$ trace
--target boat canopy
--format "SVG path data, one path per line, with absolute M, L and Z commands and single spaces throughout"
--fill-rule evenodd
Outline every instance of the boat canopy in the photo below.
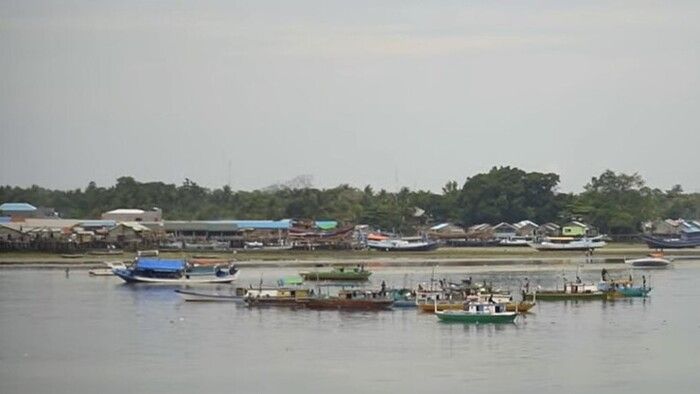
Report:
M 166 259 L 144 258 L 139 258 L 136 265 L 138 269 L 143 270 L 149 270 L 161 272 L 175 272 L 183 270 L 185 267 L 185 261 L 176 259 Z

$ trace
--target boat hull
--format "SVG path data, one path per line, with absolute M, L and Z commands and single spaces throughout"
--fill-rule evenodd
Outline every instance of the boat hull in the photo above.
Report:
M 352 299 L 341 299 L 330 298 L 326 299 L 309 299 L 299 303 L 310 309 L 321 310 L 387 310 L 392 308 L 394 301 L 392 300 L 374 300 Z
M 671 263 L 670 261 L 662 258 L 639 258 L 641 259 L 626 260 L 625 263 L 630 265 L 636 268 L 664 268 L 668 267 Z
M 555 291 L 549 292 L 537 292 L 536 295 L 529 293 L 525 295 L 525 301 L 531 301 L 536 298 L 537 300 L 546 301 L 555 301 L 578 300 L 602 300 L 607 298 L 606 293 L 601 292 L 579 293 L 566 293 L 562 291 L 560 292 Z
M 694 248 L 700 245 L 700 239 L 669 239 L 650 236 L 641 236 L 642 240 L 647 244 L 649 248 L 654 249 L 673 249 Z
M 239 296 L 216 294 L 218 293 L 205 293 L 182 290 L 174 290 L 179 294 L 180 294 L 185 301 L 190 302 L 224 302 L 243 303 L 243 297 Z
M 406 252 L 429 251 L 436 250 L 439 246 L 438 242 L 432 241 L 430 242 L 419 242 L 413 243 L 392 245 L 392 244 L 380 242 L 368 242 L 367 246 L 371 249 L 382 251 L 393 252 Z
M 503 324 L 516 322 L 517 314 L 515 313 L 485 314 L 476 314 L 452 312 L 448 311 L 446 312 L 437 312 L 436 315 L 441 322 L 458 323 L 481 324 Z
M 203 277 L 199 276 L 187 278 L 188 277 L 172 278 L 167 278 L 149 277 L 134 275 L 127 270 L 118 270 L 113 270 L 114 274 L 128 283 L 140 283 L 163 284 L 224 284 L 231 283 L 237 279 L 237 273 L 221 277 Z

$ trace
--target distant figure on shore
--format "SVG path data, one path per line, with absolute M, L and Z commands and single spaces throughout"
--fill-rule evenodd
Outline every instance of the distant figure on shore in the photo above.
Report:
M 607 281 L 607 276 L 608 272 L 604 267 L 601 271 L 601 275 L 602 281 Z
M 69 276 L 69 272 L 70 268 L 68 267 L 66 267 L 65 270 L 65 277 L 68 278 Z

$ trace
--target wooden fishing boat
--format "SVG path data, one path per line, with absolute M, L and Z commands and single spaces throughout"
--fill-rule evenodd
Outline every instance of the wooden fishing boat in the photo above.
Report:
M 361 290 L 341 290 L 337 296 L 326 296 L 312 297 L 307 300 L 300 301 L 299 303 L 310 309 L 325 310 L 387 310 L 392 308 L 394 301 L 391 299 L 381 295 L 377 292 Z
M 329 280 L 344 281 L 363 281 L 368 280 L 372 272 L 365 270 L 363 266 L 352 268 L 339 267 L 335 268 L 329 271 L 310 271 L 300 272 L 299 274 L 304 280 L 315 281 Z
M 113 269 L 114 274 L 128 283 L 152 283 L 175 284 L 214 284 L 231 283 L 237 278 L 238 271 L 233 264 L 225 269 L 218 267 L 211 270 L 209 275 L 197 275 L 191 276 L 188 272 L 188 268 L 184 260 L 172 260 L 148 258 L 138 258 L 131 268 L 117 268 Z
M 671 249 L 694 248 L 700 245 L 700 237 L 687 237 L 667 238 L 659 237 L 648 235 L 642 235 L 641 237 L 643 241 L 647 244 L 649 248 L 658 249 Z
M 544 301 L 575 300 L 602 300 L 608 298 L 608 292 L 601 291 L 596 284 L 588 284 L 569 282 L 564 284 L 564 288 L 561 290 L 557 289 L 553 290 L 538 290 L 535 292 L 525 293 L 523 297 L 525 301 L 531 301 L 537 299 Z
M 266 289 L 249 289 L 244 297 L 244 302 L 249 306 L 255 306 L 259 307 L 264 306 L 294 306 L 292 307 L 303 306 L 310 298 L 312 293 L 309 289 L 299 288 L 268 288 Z
M 468 302 L 463 310 L 448 310 L 440 311 L 436 309 L 434 312 L 440 321 L 445 322 L 483 324 L 491 324 L 514 323 L 519 313 L 506 311 L 506 307 L 504 304 L 483 302 Z
M 184 300 L 190 302 L 223 302 L 244 303 L 244 297 L 240 295 L 236 295 L 215 293 L 211 293 L 195 291 L 185 290 L 176 289 L 175 292 L 181 295 Z

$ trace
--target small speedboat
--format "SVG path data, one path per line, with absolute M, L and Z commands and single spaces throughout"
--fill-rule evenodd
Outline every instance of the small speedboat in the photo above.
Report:
M 507 312 L 505 304 L 484 302 L 469 302 L 464 304 L 463 310 L 449 310 L 439 311 L 436 306 L 434 313 L 441 321 L 445 322 L 487 324 L 494 323 L 514 323 L 519 313 L 513 312 Z
M 644 257 L 642 258 L 625 260 L 625 263 L 630 265 L 636 268 L 664 268 L 668 267 L 671 263 L 671 261 L 662 257 L 654 257 L 650 256 L 648 257 Z

